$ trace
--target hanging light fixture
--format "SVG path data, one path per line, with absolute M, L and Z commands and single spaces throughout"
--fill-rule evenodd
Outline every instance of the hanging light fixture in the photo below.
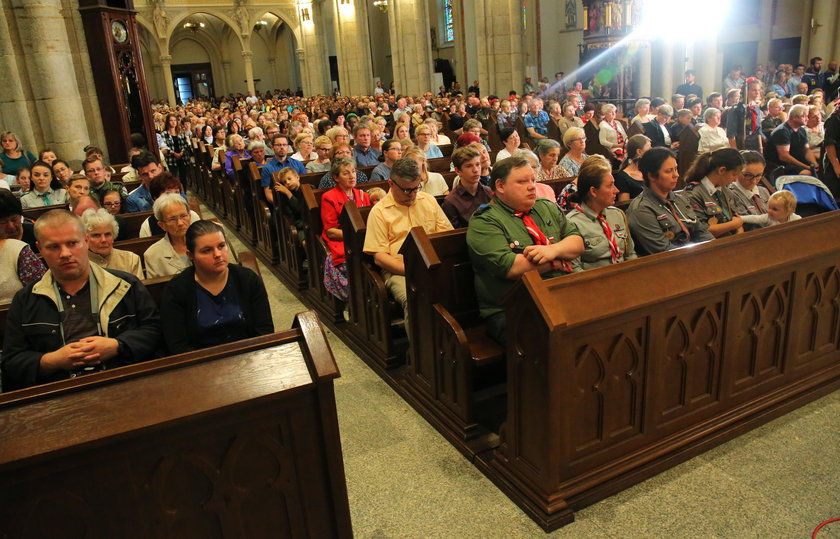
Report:
M 389 5 L 388 0 L 373 0 L 373 5 L 380 9 L 383 13 L 388 11 L 388 7 Z
M 204 22 L 196 21 L 186 21 L 182 26 L 183 28 L 191 31 L 194 33 L 206 27 L 206 25 Z

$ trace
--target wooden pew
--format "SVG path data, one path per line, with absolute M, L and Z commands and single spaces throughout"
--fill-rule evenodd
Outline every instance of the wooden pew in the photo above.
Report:
M 677 464 L 840 387 L 840 237 L 834 232 L 840 224 L 840 215 L 829 213 L 684 249 L 545 281 L 531 271 L 504 297 L 508 328 L 508 412 L 498 449 L 478 459 L 493 481 L 548 532 L 572 521 L 577 510 Z
M 343 313 L 345 304 L 326 290 L 323 284 L 325 261 L 329 251 L 322 237 L 323 225 L 322 227 L 320 200 L 325 190 L 315 190 L 309 185 L 301 185 L 306 207 L 304 211 L 307 225 L 305 230 L 306 256 L 308 260 L 308 271 L 297 278 L 306 277 L 306 296 L 320 316 L 335 323 L 340 323 L 344 321 Z
M 452 153 L 454 148 L 454 144 L 450 143 L 451 144 L 443 144 L 438 146 L 442 153 L 444 157 L 450 157 Z
M 497 431 L 503 415 L 505 387 L 505 350 L 486 335 L 484 322 L 479 318 L 474 286 L 474 273 L 466 243 L 466 228 L 429 235 L 419 226 L 413 229 L 401 249 L 405 262 L 409 312 L 413 334 L 420 336 L 412 340 L 403 375 L 405 387 L 425 410 L 428 418 L 453 444 L 466 454 L 471 455 L 493 447 L 496 439 L 486 425 Z
M 487 133 L 486 139 L 490 147 L 491 151 L 496 152 L 500 151 L 504 146 L 501 140 L 497 122 L 494 114 L 492 117 L 482 121 L 482 127 Z M 444 155 L 448 157 L 445 153 Z
M 239 231 L 244 235 L 245 243 L 254 246 L 258 243 L 257 221 L 254 206 L 255 197 L 253 190 L 253 185 L 248 168 L 251 159 L 241 160 L 233 154 L 232 159 L 235 179 L 234 192 L 234 202 L 237 212 L 240 217 L 240 226 Z
M 232 183 L 227 177 L 224 170 L 225 154 L 220 148 L 217 152 L 219 162 L 222 163 L 222 168 L 212 172 L 222 210 L 223 219 L 235 230 L 238 231 L 244 226 L 244 220 L 236 201 L 236 185 Z
M 699 138 L 699 126 L 687 126 L 681 132 L 679 136 L 680 144 L 678 154 L 678 167 L 680 175 L 676 189 L 682 189 L 685 185 L 685 178 L 688 171 L 695 160 L 698 152 Z
M 584 130 L 586 137 L 586 153 L 589 155 L 601 155 L 603 156 L 612 162 L 614 155 L 600 143 L 599 136 L 599 127 L 592 123 L 592 121 L 588 121 L 584 126 Z
M 441 158 L 435 158 L 427 160 L 427 169 L 431 172 L 436 172 L 441 173 L 450 171 L 451 159 L 448 157 Z
M 118 215 L 122 220 L 121 231 L 126 233 L 128 238 L 138 238 L 142 225 L 149 217 L 153 215 L 153 211 L 142 212 L 125 213 Z
M 0 535 L 11 537 L 65 537 L 74 536 L 138 538 L 171 536 L 290 537 L 352 537 L 333 385 L 340 373 L 314 312 L 299 313 L 292 330 L 3 394 L 0 398 L 0 495 Z M 51 507 L 49 518 L 32 518 L 47 506 Z
M 340 224 L 344 235 L 345 251 L 347 262 L 348 279 L 351 291 L 348 306 L 350 319 L 344 326 L 344 336 L 359 350 L 359 354 L 377 373 L 384 374 L 387 370 L 403 365 L 407 341 L 402 323 L 402 309 L 389 296 L 383 279 L 371 256 L 364 254 L 363 248 L 366 230 L 366 220 L 371 207 L 358 208 L 353 201 L 347 201 L 340 217 Z
M 54 209 L 59 209 L 68 210 L 69 208 L 68 204 L 57 204 L 55 205 L 33 208 L 26 209 L 22 211 L 23 216 L 34 221 L 38 219 L 42 215 Z
M 274 234 L 276 238 L 278 250 L 278 261 L 274 266 L 283 282 L 292 289 L 303 290 L 307 287 L 307 254 L 304 241 L 300 238 L 299 232 L 306 232 L 306 226 L 299 230 L 287 209 L 288 201 L 286 197 L 275 192 L 275 202 L 273 210 L 273 224 L 275 229 Z M 313 189 L 311 185 L 301 183 L 300 189 Z M 303 220 L 306 224 L 306 208 L 299 208 L 303 215 Z M 275 177 L 280 173 L 274 173 Z

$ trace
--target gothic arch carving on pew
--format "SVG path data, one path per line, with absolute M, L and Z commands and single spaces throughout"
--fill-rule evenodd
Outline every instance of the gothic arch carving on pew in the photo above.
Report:
M 722 356 L 722 320 L 724 301 L 722 297 L 708 300 L 704 304 L 687 306 L 677 310 L 667 317 L 664 327 L 664 356 L 662 364 L 660 381 L 663 391 L 662 408 L 658 411 L 659 419 L 667 422 L 683 416 L 711 403 L 719 400 L 719 366 Z
M 787 344 L 786 334 L 790 305 L 790 280 L 783 283 L 759 286 L 743 293 L 737 301 L 739 324 L 733 324 L 735 331 L 733 347 L 733 357 L 729 358 L 733 365 L 733 394 L 749 389 L 769 378 L 782 375 L 784 366 L 782 362 Z
M 797 349 L 795 367 L 800 368 L 816 357 L 820 357 L 829 351 L 840 348 L 840 269 L 836 266 L 832 265 L 827 268 L 811 272 L 804 276 L 803 299 L 805 308 L 801 311 L 808 321 L 804 326 L 809 330 L 800 335 Z

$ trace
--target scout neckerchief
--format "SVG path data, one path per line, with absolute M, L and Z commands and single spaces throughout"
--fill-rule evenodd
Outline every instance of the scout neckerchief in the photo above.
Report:
M 676 208 L 672 202 L 666 198 L 665 201 L 668 206 L 671 213 L 673 217 L 679 225 L 681 227 L 682 231 L 685 235 L 687 241 L 690 241 L 691 235 L 687 228 L 683 222 L 677 214 Z
M 609 243 L 611 254 L 611 263 L 615 264 L 620 262 L 622 258 L 622 254 L 616 238 L 602 210 L 596 217 L 596 218 L 602 229 Z M 577 204 L 573 207 L 585 215 L 586 214 L 580 204 Z
M 514 216 L 523 220 L 526 230 L 534 241 L 536 245 L 550 245 L 549 240 L 536 223 L 530 216 L 530 209 L 528 212 L 520 211 L 513 212 Z M 572 273 L 573 271 L 570 262 L 563 260 L 558 261 L 554 261 L 552 265 L 556 264 L 559 268 L 568 273 Z

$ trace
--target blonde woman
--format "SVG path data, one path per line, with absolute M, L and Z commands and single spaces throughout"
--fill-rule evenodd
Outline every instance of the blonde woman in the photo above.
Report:
M 407 149 L 403 150 L 402 158 L 410 158 L 417 162 L 420 169 L 421 183 L 421 190 L 433 196 L 445 195 L 449 193 L 449 189 L 443 176 L 438 173 L 428 171 L 426 154 L 416 146 L 412 146 Z

